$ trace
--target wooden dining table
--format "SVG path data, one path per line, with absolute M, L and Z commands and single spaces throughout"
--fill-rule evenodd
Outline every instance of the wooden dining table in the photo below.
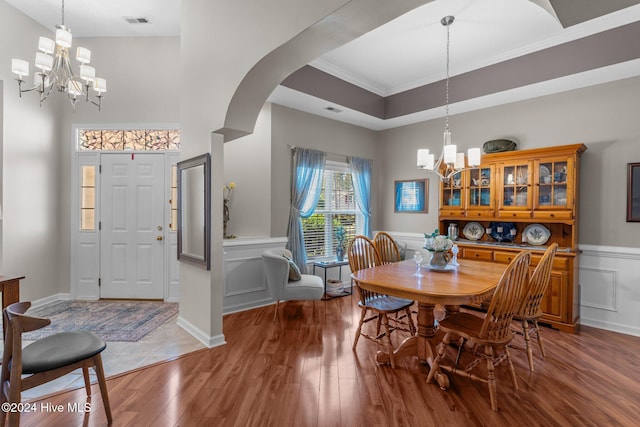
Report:
M 421 268 L 422 277 L 415 277 L 416 269 L 415 261 L 407 260 L 360 270 L 352 274 L 353 279 L 361 288 L 379 293 L 415 300 L 418 304 L 417 333 L 405 339 L 393 352 L 395 360 L 410 356 L 417 357 L 421 362 L 431 364 L 435 349 L 437 328 L 434 313 L 435 305 L 444 306 L 446 316 L 459 310 L 460 305 L 479 302 L 491 295 L 508 265 L 463 259 L 458 261 L 459 265 L 455 267 L 450 267 L 445 271 L 430 269 L 427 265 Z M 375 359 L 380 363 L 390 363 L 389 354 L 379 350 Z

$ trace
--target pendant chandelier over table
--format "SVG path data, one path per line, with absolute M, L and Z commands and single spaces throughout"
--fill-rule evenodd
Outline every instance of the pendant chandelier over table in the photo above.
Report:
M 418 149 L 417 156 L 417 164 L 418 168 L 437 174 L 442 180 L 447 181 L 454 175 L 464 170 L 474 168 L 480 165 L 481 159 L 481 153 L 480 148 L 472 148 L 468 150 L 467 160 L 463 152 L 458 153 L 456 145 L 451 143 L 451 133 L 449 125 L 449 91 L 450 69 L 450 27 L 454 20 L 454 16 L 446 16 L 441 19 L 441 24 L 445 26 L 447 30 L 446 55 L 446 118 L 442 153 L 436 162 L 434 154 L 430 153 L 428 149 Z

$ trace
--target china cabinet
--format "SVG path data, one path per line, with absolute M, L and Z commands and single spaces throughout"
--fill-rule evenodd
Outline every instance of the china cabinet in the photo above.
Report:
M 532 270 L 550 243 L 558 243 L 559 248 L 554 261 L 550 285 L 542 305 L 544 315 L 541 322 L 564 331 L 576 332 L 579 326 L 578 235 L 578 213 L 579 163 L 581 155 L 587 148 L 582 144 L 568 145 L 515 151 L 483 155 L 482 164 L 477 168 L 461 172 L 448 182 L 441 182 L 440 190 L 439 230 L 447 230 L 450 224 L 455 224 L 461 232 L 456 242 L 460 248 L 459 259 L 473 259 L 496 263 L 509 263 L 518 252 L 524 249 L 532 250 Z

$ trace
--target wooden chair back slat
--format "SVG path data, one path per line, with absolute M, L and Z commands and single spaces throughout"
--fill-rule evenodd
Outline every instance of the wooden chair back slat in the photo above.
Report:
M 350 268 L 352 273 L 363 269 L 381 265 L 381 262 L 379 254 L 372 240 L 364 236 L 356 236 L 351 242 L 348 249 L 348 257 Z
M 518 314 L 519 317 L 531 318 L 538 317 L 542 314 L 540 306 L 550 281 L 552 267 L 554 258 L 558 247 L 558 243 L 554 243 L 548 247 L 531 276 L 529 282 L 529 288 L 525 302 Z
M 376 248 L 379 254 L 381 263 L 385 264 L 397 262 L 401 260 L 400 252 L 398 247 L 395 241 L 388 233 L 384 232 L 378 232 L 374 237 L 373 241 Z
M 531 253 L 528 251 L 522 251 L 513 259 L 503 274 L 495 290 L 480 332 L 479 337 L 483 339 L 494 341 L 499 341 L 504 340 L 511 336 L 511 331 L 510 327 L 514 316 L 522 307 L 528 288 L 528 283 L 527 276 L 530 263 Z

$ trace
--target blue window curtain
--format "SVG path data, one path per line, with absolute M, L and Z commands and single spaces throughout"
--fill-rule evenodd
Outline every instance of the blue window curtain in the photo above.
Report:
M 326 153 L 314 150 L 295 147 L 293 154 L 293 174 L 291 194 L 291 206 L 288 229 L 288 239 L 287 248 L 292 252 L 293 260 L 303 273 L 307 272 L 307 260 L 301 219 L 311 216 L 314 212 L 320 196 L 326 157 Z
M 348 162 L 350 166 L 356 202 L 364 218 L 363 225 L 363 234 L 371 239 L 372 235 L 370 222 L 371 216 L 371 208 L 370 204 L 371 196 L 371 178 L 372 160 L 353 157 L 348 157 Z

